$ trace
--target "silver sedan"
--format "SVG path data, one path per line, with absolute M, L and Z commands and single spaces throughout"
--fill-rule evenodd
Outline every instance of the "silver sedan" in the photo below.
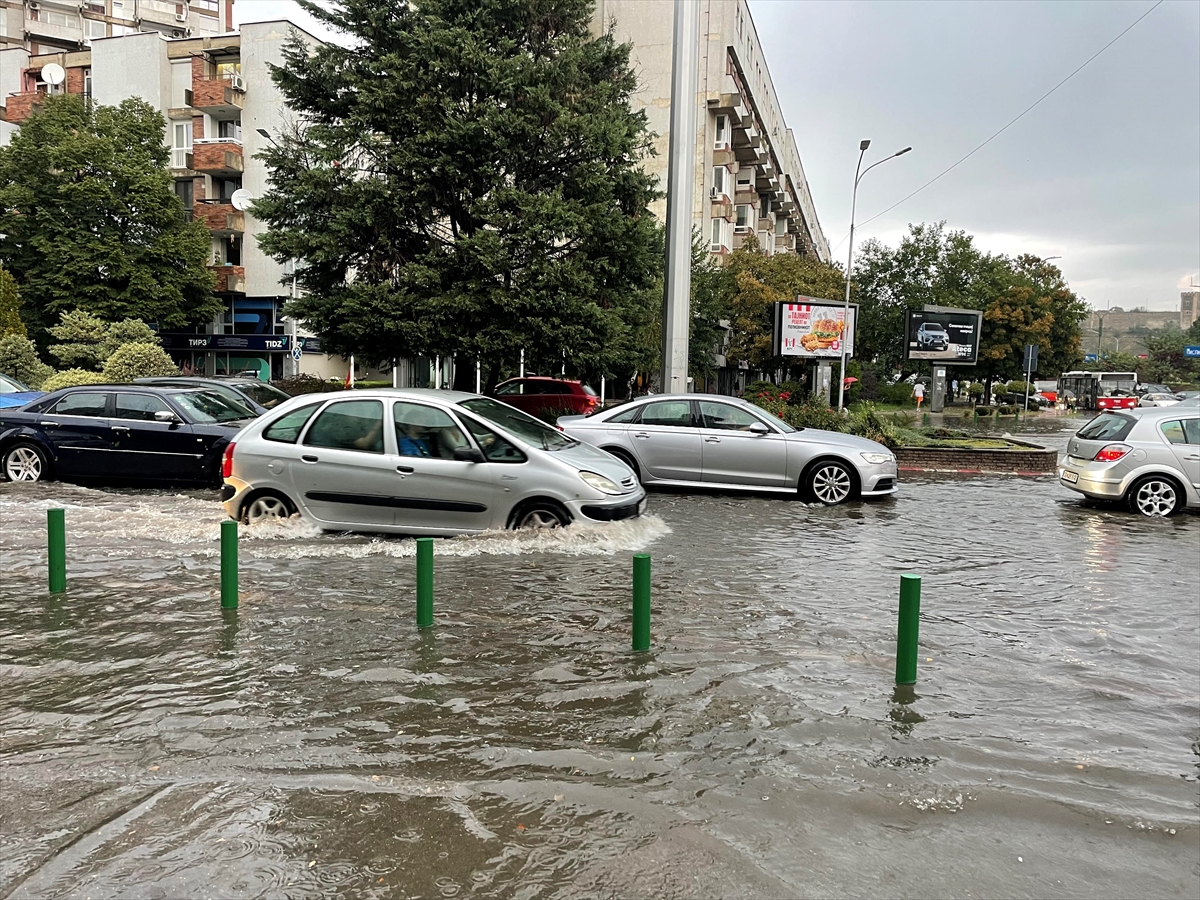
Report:
M 749 402 L 737 398 L 707 394 L 649 396 L 588 417 L 569 416 L 558 419 L 559 426 L 567 435 L 591 443 L 619 458 L 635 471 L 644 486 L 654 485 L 778 492 L 833 505 L 858 497 L 878 497 L 897 491 L 898 475 L 896 457 L 888 448 L 874 441 L 852 435 L 813 429 L 796 429 Z

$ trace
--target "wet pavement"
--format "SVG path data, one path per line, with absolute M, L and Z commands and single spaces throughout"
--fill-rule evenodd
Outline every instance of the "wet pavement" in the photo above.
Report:
M 504 534 L 438 541 L 434 629 L 415 631 L 413 542 L 317 533 L 299 523 L 243 530 L 241 610 L 218 609 L 218 506 L 210 492 L 99 490 L 67 485 L 0 485 L 0 897 L 831 897 L 844 896 L 1195 897 L 1200 895 L 1200 515 L 1155 521 L 1085 505 L 1050 477 L 908 477 L 896 499 L 827 509 L 766 497 L 654 494 L 645 519 L 543 535 Z M 892 686 L 899 573 L 923 575 L 920 670 L 915 690 Z M 653 650 L 629 653 L 631 554 L 644 549 L 654 556 Z M 66 507 L 70 587 L 61 597 L 45 593 L 45 509 Z M 1022 421 L 1020 431 L 1061 448 L 1075 420 Z

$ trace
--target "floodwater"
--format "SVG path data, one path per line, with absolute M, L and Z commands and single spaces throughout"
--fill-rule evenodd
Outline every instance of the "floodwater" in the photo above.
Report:
M 412 541 L 317 533 L 299 523 L 242 530 L 242 608 L 224 615 L 218 606 L 218 507 L 211 492 L 100 490 L 57 484 L 0 487 L 0 897 L 840 897 L 1198 897 L 1200 889 L 1200 516 L 1151 521 L 1117 510 L 1086 507 L 1049 477 L 909 477 L 895 499 L 828 509 L 773 498 L 655 494 L 645 519 L 544 535 L 498 534 L 437 542 L 435 627 L 416 631 Z M 915 690 L 892 685 L 899 574 L 923 575 L 920 669 Z M 635 655 L 629 650 L 631 554 L 653 554 L 653 650 Z M 45 509 L 67 509 L 69 586 L 65 596 L 45 592 Z M 1068 422 L 1021 423 L 1061 448 Z

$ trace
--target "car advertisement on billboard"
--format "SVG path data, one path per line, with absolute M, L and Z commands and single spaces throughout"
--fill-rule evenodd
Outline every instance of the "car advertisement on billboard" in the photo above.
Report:
M 908 310 L 905 319 L 905 358 L 911 360 L 929 360 L 946 364 L 975 365 L 977 361 L 983 312 L 979 311 L 940 307 L 926 307 L 922 310 Z
M 839 358 L 843 351 L 852 356 L 857 306 L 851 303 L 847 316 L 843 303 L 798 296 L 795 303 L 778 303 L 775 309 L 774 354 L 780 356 L 810 358 Z

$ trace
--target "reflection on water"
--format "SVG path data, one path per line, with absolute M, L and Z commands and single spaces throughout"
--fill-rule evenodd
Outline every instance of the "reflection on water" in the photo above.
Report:
M 241 609 L 221 612 L 216 567 L 219 508 L 208 495 L 97 491 L 63 485 L 0 486 L 0 896 L 520 896 L 773 896 L 866 894 L 1195 895 L 1200 681 L 1200 522 L 1194 514 L 1159 523 L 1082 505 L 1051 479 L 959 477 L 907 481 L 896 500 L 827 509 L 761 497 L 654 495 L 645 520 L 546 534 L 494 534 L 438 542 L 434 629 L 416 631 L 411 540 L 318 534 L 299 522 L 244 531 Z M 919 679 L 915 688 L 892 685 L 899 573 L 923 574 Z M 631 553 L 654 554 L 654 649 L 629 653 Z M 67 507 L 69 592 L 51 598 L 44 587 L 44 509 Z

